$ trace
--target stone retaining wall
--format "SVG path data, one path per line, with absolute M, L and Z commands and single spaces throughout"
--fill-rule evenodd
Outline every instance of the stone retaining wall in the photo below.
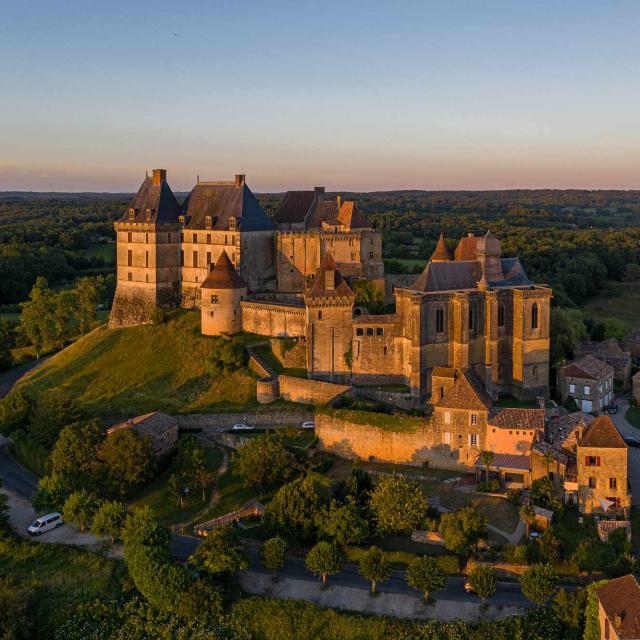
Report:
M 215 429 L 228 428 L 237 423 L 244 423 L 254 426 L 269 426 L 283 424 L 297 424 L 307 421 L 312 421 L 314 416 L 312 411 L 307 411 L 259 410 L 255 412 L 208 414 L 194 414 L 174 415 L 181 429 L 201 429 L 206 430 L 210 428 Z
M 343 385 L 320 381 L 294 377 L 292 376 L 280 375 L 278 379 L 281 398 L 289 401 L 307 404 L 325 404 L 334 398 L 350 389 L 349 385 Z

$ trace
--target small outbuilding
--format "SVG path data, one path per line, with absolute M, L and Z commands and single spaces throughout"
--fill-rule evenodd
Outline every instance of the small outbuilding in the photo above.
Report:
M 113 426 L 107 430 L 107 436 L 121 429 L 132 429 L 141 435 L 148 437 L 154 452 L 158 456 L 162 455 L 170 450 L 177 443 L 179 432 L 178 422 L 173 416 L 157 411 L 134 417 Z

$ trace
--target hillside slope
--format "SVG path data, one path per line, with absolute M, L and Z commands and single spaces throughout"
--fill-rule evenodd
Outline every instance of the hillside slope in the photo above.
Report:
M 216 377 L 207 373 L 206 360 L 217 340 L 200 335 L 200 314 L 192 311 L 178 311 L 171 314 L 165 324 L 118 329 L 109 329 L 105 324 L 52 357 L 43 365 L 26 376 L 19 387 L 34 397 L 50 388 L 59 387 L 77 399 L 83 411 L 90 415 L 115 417 L 142 413 L 156 409 L 168 412 L 216 412 L 230 410 L 239 410 L 257 405 L 255 397 L 255 375 L 247 369 Z

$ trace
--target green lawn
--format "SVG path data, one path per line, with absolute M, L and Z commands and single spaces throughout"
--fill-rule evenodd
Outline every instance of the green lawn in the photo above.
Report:
M 590 300 L 582 309 L 585 316 L 590 317 L 597 321 L 601 321 L 613 317 L 619 320 L 629 329 L 638 327 L 640 316 L 640 283 L 619 282 L 609 281 L 609 289 L 601 295 Z
M 25 541 L 8 535 L 0 535 L 0 574 L 14 578 L 22 585 L 32 591 L 29 603 L 29 617 L 32 621 L 34 630 L 39 629 L 43 632 L 31 637 L 51 637 L 55 628 L 65 620 L 68 606 L 98 598 L 104 600 L 121 595 L 122 582 L 126 573 L 123 561 L 114 560 L 74 547 Z
M 161 523 L 166 526 L 188 523 L 200 512 L 205 510 L 206 505 L 210 498 L 211 491 L 207 492 L 206 500 L 203 504 L 201 491 L 195 490 L 184 500 L 184 506 L 175 503 L 169 493 L 167 484 L 171 472 L 166 471 L 151 483 L 128 505 L 133 508 L 144 506 L 150 506 Z M 206 448 L 208 470 L 215 473 L 222 463 L 223 455 L 221 449 Z M 211 490 L 216 490 L 214 485 Z
M 625 416 L 628 422 L 634 426 L 640 428 L 640 407 L 629 407 L 627 411 Z
M 102 326 L 52 357 L 48 362 L 27 376 L 21 386 L 26 392 L 37 395 L 51 388 L 60 388 L 76 398 L 81 408 L 89 415 L 118 417 L 158 410 L 174 413 L 185 412 L 216 412 L 230 410 L 244 410 L 258 406 L 255 396 L 255 375 L 246 368 L 224 375 L 211 375 L 206 366 L 207 357 L 215 346 L 216 340 L 200 334 L 200 317 L 197 312 L 182 310 L 170 313 L 166 324 L 114 329 Z

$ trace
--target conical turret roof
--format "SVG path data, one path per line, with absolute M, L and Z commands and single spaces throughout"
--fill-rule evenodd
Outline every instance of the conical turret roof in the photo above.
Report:
M 241 279 L 229 258 L 227 253 L 223 251 L 215 264 L 214 268 L 203 282 L 200 288 L 207 289 L 232 289 L 247 288 L 246 283 Z
M 441 232 L 435 249 L 433 253 L 430 258 L 431 262 L 451 261 L 451 256 L 447 248 L 444 236 L 442 232 Z

